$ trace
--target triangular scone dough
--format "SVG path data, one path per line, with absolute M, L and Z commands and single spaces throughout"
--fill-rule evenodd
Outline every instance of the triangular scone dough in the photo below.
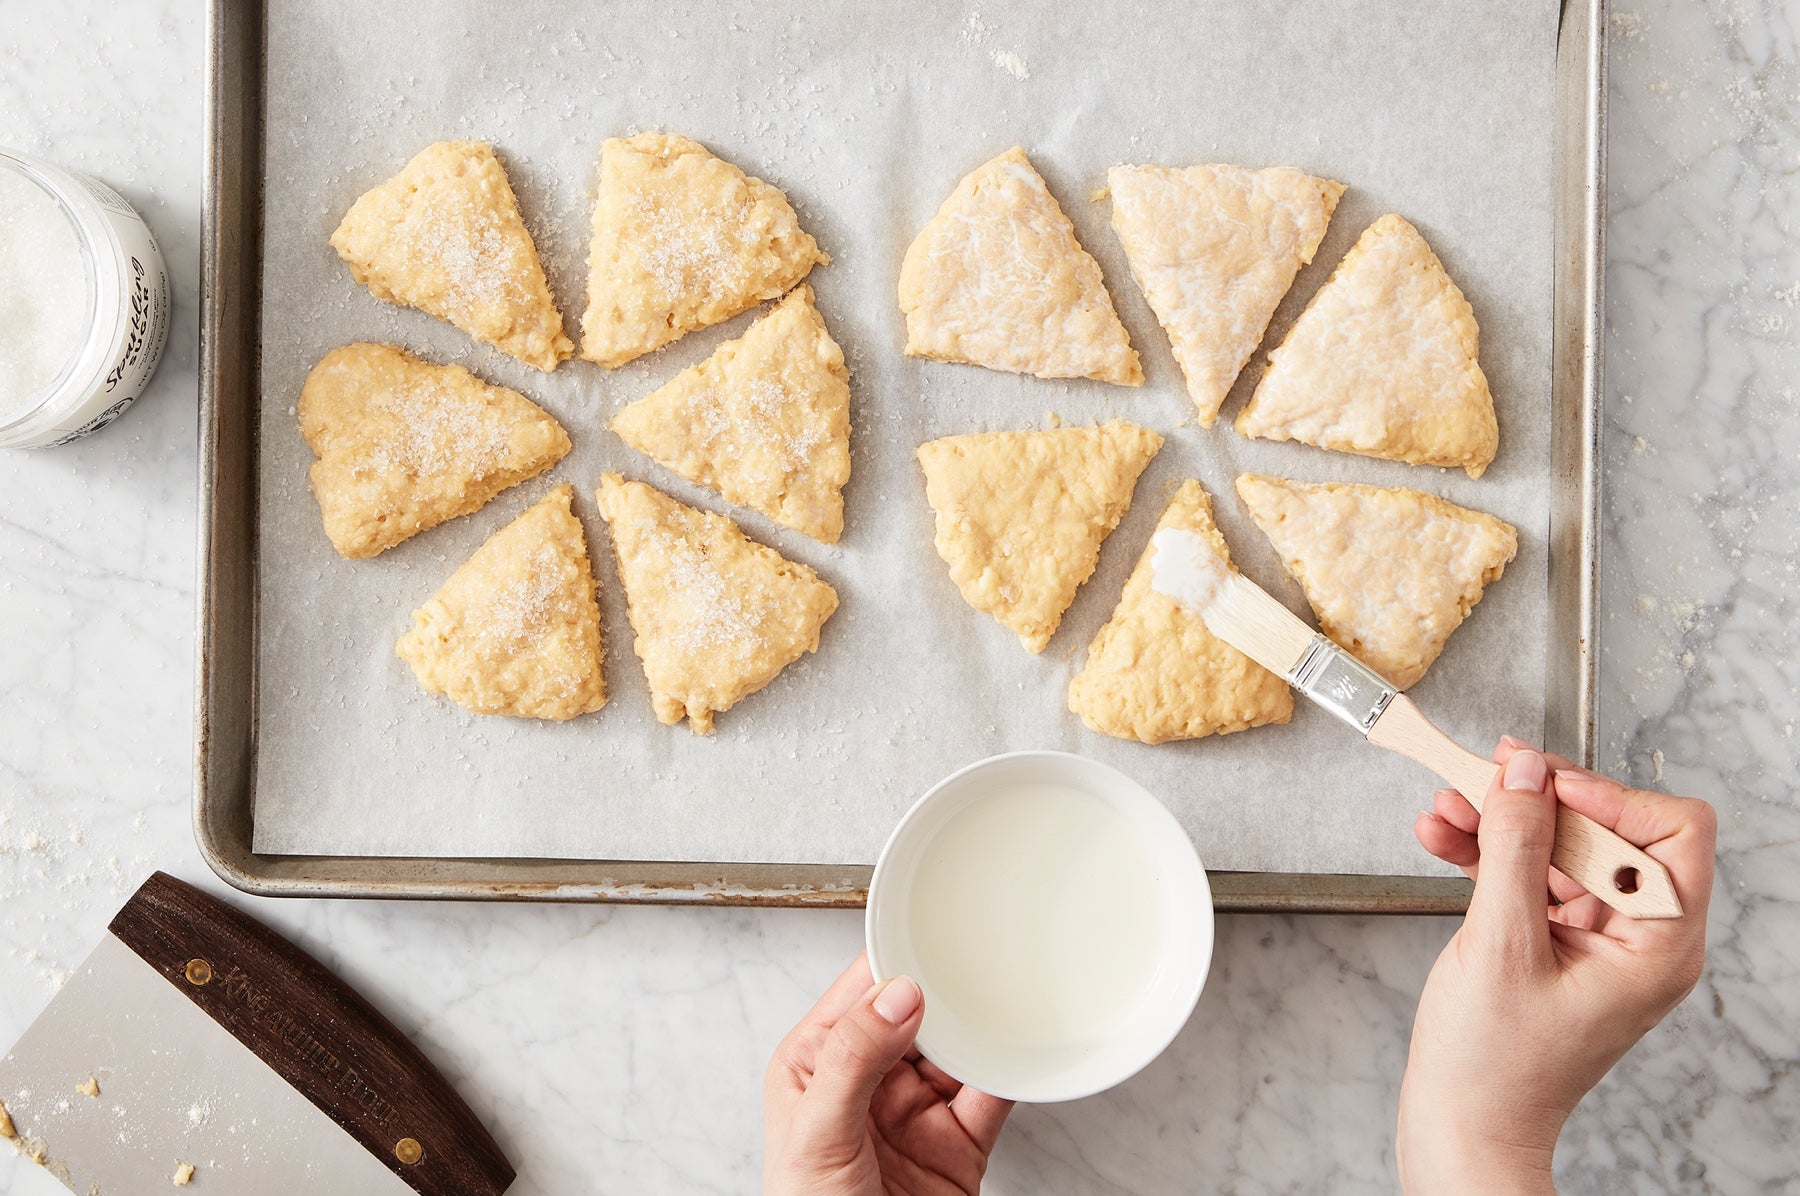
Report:
M 1516 529 L 1494 516 L 1464 508 L 1417 490 L 1342 483 L 1308 484 L 1245 473 L 1236 480 L 1240 496 L 1306 594 L 1324 633 L 1401 689 L 1414 685 L 1438 656 L 1449 637 L 1517 553 Z
M 301 432 L 317 457 L 310 474 L 328 537 L 344 557 L 371 557 L 419 532 L 480 508 L 499 492 L 552 466 L 570 450 L 570 440 L 558 423 L 534 403 L 512 390 L 487 384 L 460 367 L 431 365 L 387 344 L 358 343 L 329 352 L 308 375 L 297 407 Z
M 727 500 L 754 508 L 776 522 L 827 543 L 836 543 L 844 527 L 841 489 L 850 476 L 848 374 L 842 354 L 815 307 L 810 286 L 801 285 L 738 339 L 724 344 L 706 361 L 688 368 L 658 390 L 619 411 L 609 426 L 628 444 L 690 480 L 717 489 Z
M 1268 369 L 1234 425 L 1241 435 L 1277 440 L 1295 440 L 1325 448 L 1412 463 L 1463 467 L 1471 478 L 1481 476 L 1497 450 L 1497 424 L 1490 390 L 1478 362 L 1478 327 L 1470 306 L 1415 227 L 1392 213 L 1377 220 L 1362 235 L 1269 358 Z
M 1156 549 L 1148 545 L 1125 586 L 1112 617 L 1091 642 L 1084 667 L 1069 683 L 1068 706 L 1094 731 L 1151 744 L 1232 732 L 1291 719 L 1294 699 L 1287 683 L 1211 633 L 1199 616 L 1153 588 L 1152 565 Z M 1157 527 L 1191 532 L 1206 539 L 1229 565 L 1229 549 L 1212 520 L 1210 499 L 1197 480 L 1182 484 Z
M 420 152 L 394 177 L 360 197 L 329 239 L 356 279 L 379 298 L 412 306 L 444 319 L 473 336 L 540 370 L 551 371 L 574 351 L 548 288 L 535 246 L 522 221 L 506 174 L 489 146 L 476 141 L 439 142 Z
M 572 485 L 562 485 L 493 536 L 414 614 L 415 627 L 397 641 L 396 654 L 411 666 L 425 690 L 446 695 L 470 711 L 563 721 L 599 709 L 605 704 L 600 620 L 595 583 L 580 522 L 571 512 Z
M 1078 243 L 1074 229 L 1023 152 L 1016 146 L 968 174 L 907 249 L 900 275 L 898 298 L 907 322 L 906 354 L 1049 378 L 1084 377 L 1138 387 L 1144 381 L 1139 358 L 1117 316 L 1097 263 Z
M 1126 252 L 1133 275 L 1167 334 L 1203 427 L 1211 427 L 1224 400 L 1301 266 L 1311 262 L 1345 186 L 1289 168 L 1253 170 L 1231 165 L 1198 165 L 1182 169 L 1147 166 L 1116 166 L 1108 174 L 1113 226 Z
M 597 498 L 612 535 L 638 657 L 642 661 L 658 720 L 671 726 L 686 716 L 694 733 L 711 734 L 714 716 L 768 684 L 789 664 L 818 647 L 821 626 L 839 605 L 835 590 L 806 567 L 748 539 L 731 519 L 684 506 L 651 486 L 605 473 Z
M 926 498 L 935 513 L 935 545 L 966 601 L 1016 633 L 1027 650 L 1037 654 L 1049 642 L 1077 591 L 1095 569 L 1101 544 L 1128 509 L 1137 479 L 1163 443 L 1159 434 L 1118 419 L 1097 427 L 959 435 L 928 442 L 917 451 L 926 479 Z
M 609 139 L 603 144 L 590 247 L 588 305 L 582 320 L 582 357 L 613 369 L 701 327 L 718 323 L 788 291 L 816 265 L 830 262 L 812 236 L 801 229 L 795 211 L 779 189 L 716 157 L 697 142 L 680 135 L 645 133 L 626 139 Z

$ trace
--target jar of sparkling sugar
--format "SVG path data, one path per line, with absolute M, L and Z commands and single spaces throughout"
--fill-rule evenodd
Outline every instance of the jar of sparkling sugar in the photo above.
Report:
M 105 185 L 27 155 L 0 149 L 0 448 L 62 445 L 107 425 L 143 392 L 165 346 L 171 316 L 169 286 L 164 260 L 147 226 L 133 208 Z

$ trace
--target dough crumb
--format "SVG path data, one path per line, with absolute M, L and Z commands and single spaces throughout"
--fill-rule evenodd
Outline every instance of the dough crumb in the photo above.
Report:
M 195 1166 L 187 1162 L 180 1162 L 172 1178 L 172 1185 L 177 1186 L 187 1186 L 193 1178 L 196 1172 Z
M 13 1139 L 17 1136 L 12 1120 L 3 1102 L 0 1102 L 0 1138 Z
M 91 1075 L 76 1086 L 76 1092 L 89 1097 L 96 1098 L 101 1094 L 96 1075 Z

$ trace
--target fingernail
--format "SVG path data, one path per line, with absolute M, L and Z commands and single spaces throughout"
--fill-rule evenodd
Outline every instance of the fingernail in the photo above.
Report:
M 1587 781 L 1592 779 L 1589 775 L 1576 770 L 1568 769 L 1557 769 L 1554 774 L 1558 780 L 1579 781 Z
M 1510 735 L 1502 735 L 1500 743 L 1515 750 L 1528 748 L 1530 745 L 1525 741 Z
M 921 1004 L 922 993 L 917 983 L 907 976 L 899 976 L 890 981 L 877 995 L 873 1003 L 874 1011 L 891 1025 L 899 1026 L 911 1018 Z
M 1547 764 L 1543 756 L 1534 750 L 1523 749 L 1516 752 L 1507 762 L 1504 769 L 1503 786 L 1506 790 L 1537 793 L 1543 793 L 1548 775 Z

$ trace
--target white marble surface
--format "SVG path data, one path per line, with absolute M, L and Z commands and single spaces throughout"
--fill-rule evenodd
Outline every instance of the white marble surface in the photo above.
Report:
M 1719 803 L 1723 827 L 1710 968 L 1696 995 L 1617 1069 L 1574 1117 L 1557 1160 L 1566 1192 L 1792 1191 L 1800 1187 L 1800 867 L 1796 867 L 1800 624 L 1800 241 L 1800 88 L 1795 5 L 1654 0 L 1614 12 L 1603 722 L 1608 766 Z M 0 139 L 102 177 L 138 203 L 162 240 L 176 278 L 177 332 L 151 394 L 105 434 L 54 452 L 0 455 L 0 1042 L 18 1035 L 152 867 L 213 885 L 189 838 L 197 303 L 204 33 L 196 4 L 8 5 L 0 85 Z M 826 913 L 256 902 L 255 911 L 342 970 L 419 1039 L 471 1099 L 521 1167 L 516 1193 L 749 1192 L 759 1168 L 758 1072 L 770 1046 L 858 945 L 858 917 Z M 996 1193 L 1391 1191 L 1393 1109 L 1415 993 L 1451 926 L 1446 921 L 1239 917 L 1222 921 L 1213 977 L 1193 1023 L 1163 1060 L 1117 1091 L 1076 1105 L 1020 1111 L 1003 1141 L 987 1189 Z

